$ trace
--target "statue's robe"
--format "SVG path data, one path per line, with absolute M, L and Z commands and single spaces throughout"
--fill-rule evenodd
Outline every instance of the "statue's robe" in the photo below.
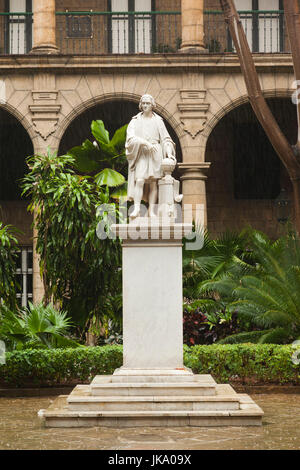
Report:
M 148 200 L 149 182 L 157 180 L 163 176 L 161 168 L 162 159 L 166 157 L 167 151 L 167 147 L 171 148 L 172 153 L 175 158 L 175 145 L 170 136 L 161 117 L 154 112 L 152 118 L 142 119 L 142 112 L 133 117 L 127 128 L 127 135 L 125 147 L 126 151 L 126 155 L 128 162 L 128 184 L 127 197 L 130 201 L 134 199 L 135 185 L 137 179 L 144 179 L 145 181 L 143 198 L 144 202 Z M 156 147 L 156 151 L 151 153 L 143 146 L 145 139 Z

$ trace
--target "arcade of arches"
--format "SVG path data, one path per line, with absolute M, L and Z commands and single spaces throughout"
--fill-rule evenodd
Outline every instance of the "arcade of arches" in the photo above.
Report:
M 0 191 L 1 221 L 15 226 L 23 232 L 19 236 L 20 244 L 25 247 L 33 246 L 32 229 L 32 219 L 26 210 L 27 202 L 21 198 L 16 182 L 27 170 L 24 158 L 35 153 L 44 152 L 48 146 L 62 154 L 75 145 L 79 145 L 87 138 L 91 139 L 90 124 L 93 119 L 102 119 L 111 134 L 138 112 L 138 98 L 146 91 L 153 94 L 158 105 L 157 112 L 162 115 L 177 148 L 178 169 L 176 177 L 181 178 L 185 204 L 204 204 L 203 222 L 214 237 L 225 230 L 238 230 L 249 224 L 265 232 L 273 238 L 280 232 L 274 202 L 283 188 L 292 202 L 291 187 L 288 176 L 255 118 L 249 104 L 240 104 L 242 77 L 236 74 L 226 76 L 221 74 L 186 74 L 177 72 L 171 73 L 163 72 L 162 76 L 144 73 L 137 77 L 134 86 L 130 85 L 132 76 L 114 74 L 113 78 L 105 74 L 98 78 L 96 74 L 91 75 L 95 84 L 88 75 L 70 74 L 65 76 L 41 73 L 36 76 L 18 75 L 7 80 L 8 104 L 12 107 L 0 107 Z M 291 142 L 296 141 L 296 111 L 289 98 L 270 98 L 270 104 L 281 127 Z M 42 289 L 39 277 L 38 259 L 33 255 L 33 299 L 40 300 Z M 281 96 L 290 96 L 293 78 L 290 72 L 284 76 L 285 87 L 281 86 Z M 14 108 L 19 102 L 18 115 L 23 116 L 22 123 L 7 110 Z M 261 76 L 267 90 L 271 90 L 270 81 Z M 218 120 L 222 109 L 226 110 Z M 271 82 L 276 88 L 276 79 Z M 131 87 L 131 92 L 123 92 Z M 101 92 L 105 99 L 100 100 Z M 186 91 L 187 86 L 192 92 Z

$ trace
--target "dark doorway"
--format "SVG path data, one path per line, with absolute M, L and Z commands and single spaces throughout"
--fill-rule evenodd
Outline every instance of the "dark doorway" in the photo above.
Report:
M 21 199 L 21 190 L 19 186 L 19 181 L 28 170 L 25 158 L 33 154 L 33 146 L 30 138 L 27 132 L 17 119 L 15 117 L 5 110 L 0 108 L 0 201 L 17 201 Z
M 270 236 L 276 237 L 280 229 L 276 216 L 275 201 L 283 188 L 291 203 L 293 199 L 291 182 L 286 170 L 269 141 L 252 110 L 250 104 L 245 104 L 235 109 L 229 113 L 217 124 L 209 138 L 206 151 L 206 160 L 212 163 L 207 182 L 208 229 L 216 235 L 228 230 L 239 230 L 248 225 L 265 232 Z M 289 99 L 281 98 L 273 98 L 267 100 L 281 129 L 291 143 L 295 143 L 297 139 L 297 123 L 296 108 Z M 290 215 L 292 217 L 292 207 Z

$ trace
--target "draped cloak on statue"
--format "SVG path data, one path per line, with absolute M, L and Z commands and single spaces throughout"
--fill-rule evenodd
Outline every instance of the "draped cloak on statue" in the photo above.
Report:
M 144 202 L 148 200 L 149 182 L 157 180 L 163 176 L 161 168 L 162 160 L 167 156 L 167 147 L 171 148 L 172 155 L 175 157 L 175 145 L 170 136 L 166 128 L 162 118 L 152 111 L 152 118 L 143 119 L 143 112 L 133 117 L 127 128 L 127 135 L 125 147 L 126 151 L 126 155 L 128 162 L 128 185 L 127 196 L 128 200 L 133 200 L 136 181 L 138 179 L 144 179 L 145 181 L 143 198 Z M 150 152 L 143 146 L 146 140 L 156 147 L 156 152 Z

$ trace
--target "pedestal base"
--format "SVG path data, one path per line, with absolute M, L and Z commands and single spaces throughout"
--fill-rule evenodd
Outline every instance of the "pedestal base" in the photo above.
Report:
M 59 396 L 47 410 L 40 410 L 39 415 L 44 421 L 46 427 L 91 427 L 95 426 L 116 427 L 150 427 L 203 426 L 258 426 L 262 424 L 263 412 L 248 395 L 236 393 L 230 385 L 218 385 L 210 375 L 194 375 L 189 369 L 155 369 L 149 370 L 119 368 L 112 376 L 96 376 L 90 385 L 77 385 L 69 396 Z

